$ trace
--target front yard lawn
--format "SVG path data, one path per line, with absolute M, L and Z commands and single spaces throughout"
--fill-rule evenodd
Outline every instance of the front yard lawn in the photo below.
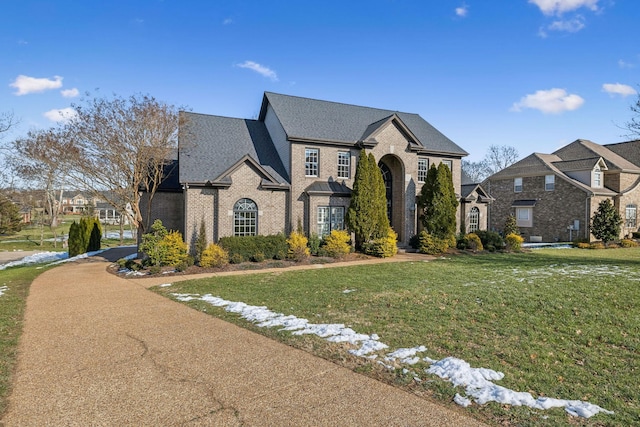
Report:
M 482 367 L 504 372 L 505 378 L 495 383 L 511 389 L 554 398 L 587 401 L 613 411 L 615 415 L 599 414 L 589 419 L 572 417 L 561 408 L 546 411 L 493 403 L 480 406 L 475 403 L 465 410 L 492 424 L 521 425 L 632 425 L 640 421 L 640 391 L 637 384 L 640 373 L 640 275 L 640 248 L 602 250 L 546 249 L 517 254 L 462 255 L 442 258 L 429 262 L 392 263 L 222 277 L 176 283 L 169 287 L 155 287 L 156 292 L 172 297 L 172 293 L 210 294 L 232 301 L 239 301 L 307 319 L 314 323 L 343 323 L 360 333 L 380 335 L 380 341 L 389 345 L 389 351 L 423 345 L 428 349 L 420 355 L 437 360 L 452 356 L 466 360 L 474 367 Z M 454 388 L 447 382 L 423 371 L 430 365 L 424 361 L 411 367 L 422 379 L 419 383 L 400 369 L 391 371 L 368 359 L 347 355 L 345 345 L 332 344 L 315 337 L 296 336 L 273 329 L 259 328 L 234 315 L 197 299 L 187 303 L 195 308 L 307 350 L 416 393 L 431 396 L 450 405 L 456 393 L 464 394 L 463 387 Z

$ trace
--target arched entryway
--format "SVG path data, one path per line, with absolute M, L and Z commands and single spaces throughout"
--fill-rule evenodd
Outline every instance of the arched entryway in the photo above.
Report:
M 391 226 L 398 235 L 398 242 L 405 242 L 405 203 L 404 172 L 404 166 L 401 160 L 394 155 L 388 154 L 381 158 L 378 165 L 382 174 L 386 189 L 387 207 L 387 214 Z

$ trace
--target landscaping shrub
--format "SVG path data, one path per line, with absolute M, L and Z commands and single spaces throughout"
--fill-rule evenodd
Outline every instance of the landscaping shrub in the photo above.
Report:
M 603 242 L 594 242 L 589 245 L 590 250 L 591 249 L 605 249 L 606 246 L 605 245 Z
M 183 240 L 182 233 L 175 231 L 171 231 L 161 240 L 160 245 L 162 247 L 161 251 L 163 255 L 159 265 L 164 265 L 177 266 L 187 261 L 187 245 Z
M 470 233 L 466 235 L 465 235 L 463 239 L 465 243 L 466 248 L 473 251 L 483 251 L 484 249 L 482 242 L 478 235 L 474 233 Z
M 409 240 L 409 245 L 414 249 L 418 249 L 420 244 L 420 239 L 418 234 L 411 236 Z
M 640 232 L 638 231 L 634 232 L 632 232 L 632 237 L 636 239 L 640 239 Z
M 393 229 L 389 226 L 386 236 L 379 238 L 363 244 L 363 253 L 381 258 L 392 257 L 397 254 L 397 235 Z
M 205 223 L 203 218 L 200 224 L 200 228 L 197 236 L 194 249 L 195 251 L 194 255 L 194 259 L 196 263 L 200 264 L 202 255 L 204 251 L 207 247 L 207 241 L 206 228 Z
M 633 240 L 627 239 L 622 239 L 620 242 L 620 246 L 624 248 L 637 247 L 638 245 L 638 243 Z
M 448 238 L 444 239 L 436 237 L 430 234 L 423 230 L 419 235 L 419 239 L 420 243 L 418 248 L 418 252 L 432 255 L 436 255 L 444 253 L 449 249 L 450 239 Z
M 161 266 L 164 259 L 164 253 L 165 247 L 159 244 L 168 232 L 160 220 L 158 219 L 154 221 L 151 227 L 151 231 L 142 235 L 141 242 L 139 246 L 139 251 L 143 252 L 146 256 L 145 261 L 146 264 L 154 266 Z
M 310 251 L 311 255 L 318 255 L 322 241 L 322 240 L 318 234 L 314 233 L 312 233 L 308 239 L 308 244 Z
M 474 233 L 480 238 L 480 239 L 485 250 L 494 251 L 503 249 L 505 246 L 504 240 L 502 238 L 497 232 L 485 230 L 479 230 Z
M 239 253 L 229 254 L 229 262 L 232 264 L 240 264 L 244 262 L 245 260 L 245 258 Z
M 250 257 L 250 261 L 252 262 L 256 262 L 257 263 L 262 262 L 265 260 L 265 256 L 264 253 L 261 252 L 257 252 Z
M 302 261 L 306 259 L 310 256 L 310 250 L 307 245 L 308 245 L 308 240 L 302 232 L 292 231 L 289 237 L 286 241 L 288 246 L 288 250 L 287 257 L 297 262 Z
M 508 236 L 510 234 L 520 235 L 519 228 L 517 225 L 517 221 L 515 216 L 512 214 L 510 214 L 505 222 L 503 233 L 504 236 Z
M 229 255 L 227 251 L 217 244 L 211 243 L 203 250 L 200 261 L 200 266 L 207 268 L 212 267 L 220 268 L 229 263 Z
M 264 236 L 260 235 L 254 236 L 233 236 L 223 237 L 219 239 L 218 244 L 228 252 L 231 259 L 236 254 L 242 255 L 243 260 L 248 260 L 258 253 L 262 253 L 265 259 L 275 259 L 288 252 L 288 246 L 286 241 L 286 237 L 282 234 Z
M 100 249 L 102 233 L 101 224 L 97 218 L 89 217 L 82 217 L 78 224 L 74 221 L 71 225 L 69 232 L 68 247 L 69 256 L 71 257 L 91 251 L 96 251 Z
M 507 235 L 505 239 L 506 243 L 506 249 L 509 251 L 520 251 L 524 240 L 522 237 L 517 234 L 512 233 Z
M 321 253 L 334 258 L 342 258 L 351 252 L 350 237 L 347 231 L 341 230 L 333 230 L 330 234 L 324 238 L 324 243 L 321 249 Z
M 575 245 L 574 246 L 581 249 L 591 249 L 591 244 L 588 242 L 577 242 L 573 244 Z

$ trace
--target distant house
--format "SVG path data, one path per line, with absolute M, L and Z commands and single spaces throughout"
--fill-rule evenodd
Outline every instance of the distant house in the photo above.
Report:
M 494 200 L 488 192 L 483 188 L 481 184 L 473 182 L 463 170 L 462 172 L 462 181 L 460 199 L 460 206 L 459 210 L 460 216 L 460 224 L 464 224 L 464 229 L 465 233 L 471 233 L 480 230 L 488 230 L 488 207 Z
M 62 195 L 62 214 L 81 214 L 88 211 L 90 209 L 95 206 L 94 202 L 90 196 L 80 191 L 64 191 Z
M 503 230 L 506 218 L 511 214 L 515 215 L 521 234 L 529 241 L 555 242 L 572 240 L 578 238 L 591 239 L 590 221 L 602 200 L 610 199 L 616 207 L 624 220 L 621 237 L 638 230 L 637 208 L 640 203 L 640 140 L 614 144 L 600 145 L 590 141 L 579 139 L 550 154 L 534 153 L 488 178 L 483 184 L 496 200 L 489 207 L 490 229 Z
M 359 152 L 364 149 L 376 156 L 387 190 L 387 214 L 401 244 L 407 244 L 411 236 L 419 231 L 416 200 L 431 164 L 445 163 L 451 168 L 455 192 L 461 197 L 461 158 L 467 155 L 465 151 L 417 114 L 351 105 L 265 92 L 257 120 L 224 117 L 182 112 L 185 125 L 180 128 L 176 180 L 170 185 L 162 186 L 152 205 L 152 218 L 161 218 L 167 227 L 182 231 L 187 242 L 193 242 L 203 220 L 211 242 L 224 236 L 287 233 L 301 226 L 306 234 L 326 235 L 332 230 L 345 228 L 345 214 L 349 206 Z M 487 193 L 478 185 L 466 192 L 463 205 L 470 208 L 463 216 L 471 215 L 473 208 L 486 209 Z

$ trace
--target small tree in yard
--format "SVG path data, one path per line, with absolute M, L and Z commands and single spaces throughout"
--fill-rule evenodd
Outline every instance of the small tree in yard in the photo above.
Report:
M 597 239 L 602 240 L 606 247 L 608 242 L 619 238 L 621 229 L 622 219 L 618 211 L 608 198 L 600 202 L 598 209 L 592 218 L 591 225 L 591 232 Z
M 456 216 L 456 212 L 458 204 L 453 186 L 451 171 L 447 165 L 442 163 L 437 167 L 433 163 L 427 174 L 426 180 L 422 188 L 418 201 L 419 206 L 422 213 L 420 218 L 424 227 L 428 233 L 439 239 L 451 240 L 455 239 Z
M 13 203 L 10 199 L 0 195 L 0 234 L 8 234 L 20 231 L 22 223 L 22 218 L 19 211 L 19 207 Z
M 194 260 L 197 264 L 200 264 L 201 258 L 204 251 L 207 247 L 207 243 L 206 228 L 205 223 L 203 218 L 200 224 L 200 228 L 195 245 L 195 249 Z
M 515 216 L 512 214 L 510 214 L 505 222 L 504 231 L 503 229 L 503 234 L 505 237 L 511 234 L 520 235 L 519 228 L 517 225 L 517 221 Z
M 160 244 L 163 239 L 168 233 L 161 220 L 156 219 L 151 227 L 151 232 L 143 234 L 139 249 L 142 252 L 146 254 L 149 259 L 150 264 L 154 266 L 160 266 L 165 256 L 164 252 L 165 248 Z

